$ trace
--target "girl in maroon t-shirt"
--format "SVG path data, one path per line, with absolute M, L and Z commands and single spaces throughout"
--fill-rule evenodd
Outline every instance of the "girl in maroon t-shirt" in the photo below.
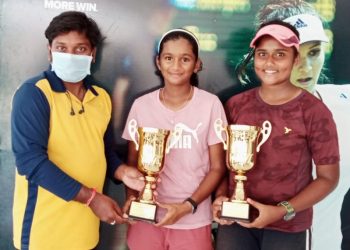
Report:
M 219 218 L 219 212 L 223 201 L 228 201 L 229 191 L 233 189 L 232 181 L 229 186 L 221 185 L 216 194 L 216 199 L 213 204 L 213 217 L 219 224 L 216 246 L 218 250 L 229 249 L 259 250 L 302 249 L 309 249 L 311 240 L 310 231 L 312 220 L 312 206 L 327 196 L 337 185 L 339 174 L 339 152 L 336 128 L 330 111 L 321 101 L 306 91 L 293 85 L 290 81 L 290 76 L 293 66 L 298 60 L 299 40 L 297 30 L 291 25 L 278 21 L 272 21 L 261 26 L 250 45 L 254 49 L 246 59 L 247 64 L 253 55 L 255 72 L 261 82 L 261 86 L 232 97 L 226 104 L 227 117 L 230 124 L 243 124 L 261 127 L 264 121 L 268 119 L 272 126 L 271 134 L 257 155 L 256 163 L 252 169 L 246 173 L 247 179 L 245 185 L 247 200 L 253 211 L 250 222 L 230 221 Z M 316 166 L 317 177 L 312 179 L 312 160 Z

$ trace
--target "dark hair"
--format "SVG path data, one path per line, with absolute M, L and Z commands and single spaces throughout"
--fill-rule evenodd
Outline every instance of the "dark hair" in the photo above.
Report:
M 270 0 L 260 8 L 256 16 L 256 25 L 259 26 L 264 23 L 273 20 L 283 20 L 289 17 L 301 14 L 308 14 L 316 16 L 320 18 L 320 17 L 314 7 L 309 3 L 302 0 Z
M 246 68 L 250 62 L 254 55 L 255 51 L 255 49 L 251 49 L 249 52 L 243 59 L 239 64 L 236 70 L 238 79 L 239 79 L 241 83 L 245 84 L 249 82 L 249 78 L 246 74 Z M 274 20 L 261 24 L 256 32 L 256 33 L 262 28 L 266 26 L 275 24 L 283 26 L 289 29 L 299 38 L 299 33 L 297 29 L 292 25 L 288 23 L 284 22 L 280 20 Z M 258 46 L 261 40 L 261 39 L 266 36 L 261 36 L 255 43 L 256 47 Z M 295 56 L 299 54 L 298 53 L 297 49 L 293 46 L 293 49 Z
M 53 18 L 45 32 L 45 36 L 48 40 L 50 45 L 51 45 L 54 38 L 62 34 L 67 33 L 71 31 L 76 31 L 80 33 L 85 34 L 94 49 L 103 39 L 102 35 L 98 26 L 96 22 L 91 18 L 87 17 L 85 13 L 76 11 L 68 11 L 63 13 Z
M 164 43 L 165 43 L 170 40 L 177 40 L 181 38 L 183 38 L 187 40 L 191 45 L 192 46 L 192 50 L 195 56 L 195 59 L 198 60 L 199 56 L 199 48 L 197 42 L 194 38 L 194 37 L 189 34 L 185 33 L 187 32 L 182 32 L 178 30 L 177 31 L 171 32 L 164 36 L 159 45 L 159 50 L 156 56 L 160 56 L 162 52 Z M 198 86 L 199 82 L 197 73 L 193 73 L 191 76 L 190 81 L 191 85 L 196 86 Z M 155 74 L 159 76 L 163 85 L 164 85 L 164 79 L 162 75 L 160 70 L 156 67 L 156 69 Z M 200 70 L 202 69 L 202 65 L 201 63 Z

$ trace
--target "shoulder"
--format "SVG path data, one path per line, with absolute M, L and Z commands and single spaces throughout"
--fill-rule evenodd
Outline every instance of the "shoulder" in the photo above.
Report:
M 20 99 L 24 98 L 28 98 L 36 96 L 42 94 L 39 87 L 37 86 L 42 82 L 47 82 L 48 86 L 49 85 L 47 80 L 45 78 L 44 74 L 40 74 L 40 75 L 33 77 L 25 81 L 16 89 L 15 93 L 14 98 L 20 98 Z
M 148 104 L 157 100 L 158 98 L 159 93 L 159 89 L 158 89 L 148 93 L 144 94 L 135 99 L 134 104 L 139 105 L 143 105 Z
M 316 92 L 316 96 L 318 96 L 327 104 L 339 104 L 346 105 L 344 104 L 350 105 L 350 84 L 345 84 L 341 85 L 335 84 L 324 84 L 320 85 L 317 85 Z
M 244 105 L 244 104 L 249 102 L 252 100 L 256 99 L 256 94 L 257 88 L 253 88 L 253 89 L 248 90 L 233 96 L 230 98 L 228 100 L 225 104 L 226 107 L 231 107 L 235 105 Z
M 331 117 L 332 115 L 331 111 L 330 110 L 325 103 L 316 97 L 312 94 L 304 90 L 302 91 L 304 91 L 300 99 L 300 101 L 301 107 L 305 114 L 306 115 L 310 116 L 325 117 Z
M 107 91 L 103 88 L 97 85 L 91 85 L 92 91 L 94 91 L 99 95 L 104 96 L 108 96 L 109 98 L 109 95 Z
M 194 87 L 196 95 L 202 100 L 205 100 L 206 102 L 210 101 L 208 102 L 220 102 L 220 101 L 217 95 L 214 94 L 202 89 L 195 87 Z

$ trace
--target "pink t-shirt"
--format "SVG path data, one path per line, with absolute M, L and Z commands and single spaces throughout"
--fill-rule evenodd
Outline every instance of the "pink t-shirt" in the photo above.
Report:
M 136 119 L 138 127 L 151 127 L 170 130 L 174 130 L 175 126 L 182 127 L 182 134 L 181 138 L 165 157 L 165 161 L 163 170 L 160 175 L 162 181 L 157 185 L 158 199 L 159 202 L 168 203 L 180 203 L 193 194 L 210 169 L 209 150 L 209 146 L 216 144 L 221 142 L 215 134 L 214 125 L 214 121 L 219 118 L 223 120 L 224 124 L 227 124 L 224 110 L 222 104 L 216 96 L 205 91 L 195 87 L 193 97 L 185 107 L 178 111 L 174 111 L 170 110 L 163 105 L 159 98 L 159 89 L 136 99 L 131 108 L 125 128 L 122 136 L 124 139 L 131 140 L 128 130 L 128 124 L 131 119 Z M 211 208 L 211 199 L 209 197 L 200 203 L 195 214 L 189 214 L 180 219 L 177 223 L 167 226 L 168 228 L 181 229 L 192 229 L 201 227 L 212 223 Z M 159 207 L 157 217 L 159 221 L 167 212 Z

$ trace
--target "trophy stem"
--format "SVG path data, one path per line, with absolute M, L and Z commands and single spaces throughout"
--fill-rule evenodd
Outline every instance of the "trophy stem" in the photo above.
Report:
M 145 176 L 145 186 L 143 190 L 140 194 L 139 199 L 139 201 L 143 203 L 154 204 L 154 197 L 152 187 L 152 185 L 156 183 L 156 178 L 151 176 Z
M 248 180 L 247 179 L 247 177 L 243 175 L 245 174 L 243 173 L 238 172 L 234 179 L 235 179 L 236 185 L 234 192 L 233 197 L 232 197 L 234 201 L 236 201 L 246 203 L 246 196 L 244 186 L 244 181 Z

